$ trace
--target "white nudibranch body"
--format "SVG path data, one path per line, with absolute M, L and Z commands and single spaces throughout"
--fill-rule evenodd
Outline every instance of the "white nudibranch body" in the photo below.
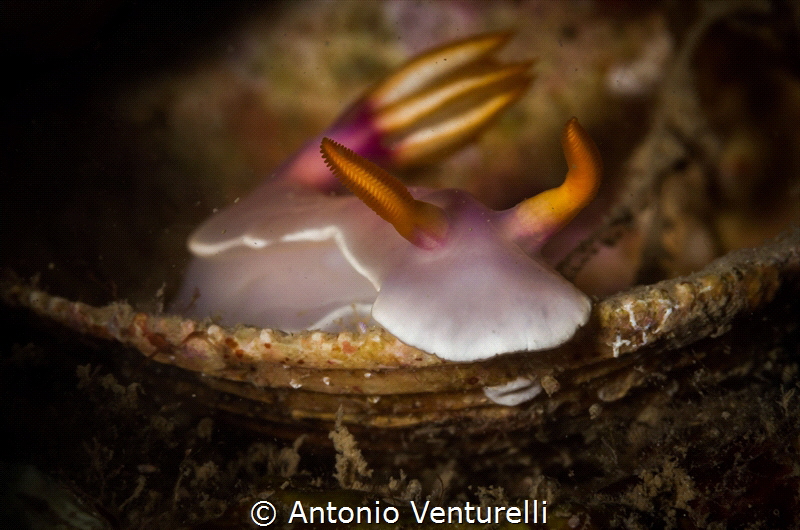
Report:
M 489 210 L 465 191 L 412 189 L 414 197 L 444 208 L 451 226 L 446 245 L 430 250 L 414 246 L 356 197 L 304 193 L 278 184 L 249 205 L 244 201 L 218 214 L 193 234 L 188 245 L 194 254 L 178 304 L 190 304 L 189 315 L 220 317 L 225 324 L 242 323 L 291 331 L 314 329 L 337 331 L 370 317 L 407 344 L 453 361 L 472 361 L 507 352 L 553 348 L 567 340 L 586 321 L 591 304 L 586 296 L 543 263 L 528 256 L 519 246 L 505 240 L 496 225 L 500 214 Z
M 365 322 L 377 323 L 406 343 L 451 361 L 476 361 L 504 353 L 548 349 L 566 342 L 589 318 L 590 299 L 537 258 L 541 243 L 570 219 L 595 194 L 600 173 L 599 157 L 593 143 L 574 118 L 565 127 L 563 143 L 569 169 L 565 184 L 502 212 L 491 211 L 464 190 L 407 189 L 382 169 L 356 154 L 376 155 L 385 165 L 400 165 L 465 142 L 505 106 L 516 100 L 530 81 L 520 64 L 506 65 L 493 60 L 490 68 L 474 68 L 509 37 L 496 33 L 445 46 L 415 60 L 379 85 L 327 133 L 318 159 L 319 140 L 307 146 L 250 195 L 211 217 L 190 236 L 188 245 L 193 257 L 173 310 L 192 317 L 211 317 L 227 326 L 239 323 L 287 331 L 356 329 Z M 451 51 L 468 70 L 462 78 L 455 75 L 445 59 Z M 391 123 L 393 144 L 386 150 L 386 132 L 375 124 Z M 435 131 L 420 145 L 419 121 Z M 331 189 L 342 190 L 341 183 L 355 194 L 330 194 Z M 441 82 L 430 71 L 443 68 Z M 413 116 L 401 120 L 405 108 Z M 414 73 L 422 73 L 416 87 Z

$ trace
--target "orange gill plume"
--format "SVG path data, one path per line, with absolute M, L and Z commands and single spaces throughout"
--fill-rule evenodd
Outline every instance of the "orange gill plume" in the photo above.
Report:
M 428 162 L 456 150 L 476 137 L 500 112 L 520 98 L 528 88 L 533 78 L 529 71 L 534 61 L 502 63 L 493 56 L 511 39 L 512 32 L 495 32 L 460 40 L 430 51 L 410 61 L 371 90 L 365 98 L 373 111 L 375 128 L 391 139 L 393 161 L 399 166 L 415 165 Z

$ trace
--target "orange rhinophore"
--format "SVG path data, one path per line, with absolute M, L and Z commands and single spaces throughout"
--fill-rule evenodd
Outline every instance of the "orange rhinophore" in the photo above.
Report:
M 332 171 L 349 190 L 380 216 L 393 225 L 400 235 L 415 245 L 425 248 L 433 248 L 441 244 L 447 234 L 447 219 L 442 209 L 432 204 L 414 199 L 406 187 L 400 181 L 378 166 L 327 138 L 323 138 L 321 145 L 322 156 Z
M 562 145 L 568 167 L 568 171 L 564 182 L 561 186 L 543 192 L 520 203 L 508 211 L 503 222 L 503 228 L 507 234 L 519 244 L 530 251 L 538 250 L 545 241 L 565 225 L 594 198 L 600 184 L 602 173 L 602 162 L 596 145 L 574 116 L 566 123 L 562 136 Z

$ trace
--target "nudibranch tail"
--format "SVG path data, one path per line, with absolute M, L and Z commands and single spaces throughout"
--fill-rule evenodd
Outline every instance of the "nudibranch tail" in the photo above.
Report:
M 565 125 L 562 136 L 562 146 L 568 166 L 568 170 L 564 183 L 559 187 L 545 191 L 520 203 L 509 211 L 503 221 L 503 228 L 510 238 L 528 250 L 537 250 L 545 240 L 564 226 L 593 199 L 597 192 L 602 178 L 602 161 L 597 146 L 574 116 Z
M 448 227 L 447 219 L 443 210 L 435 205 L 414 199 L 406 187 L 397 179 L 380 167 L 343 146 L 327 138 L 323 138 L 320 149 L 326 164 L 348 189 L 381 217 L 393 225 L 400 235 L 415 245 L 422 248 L 436 248 L 445 239 Z

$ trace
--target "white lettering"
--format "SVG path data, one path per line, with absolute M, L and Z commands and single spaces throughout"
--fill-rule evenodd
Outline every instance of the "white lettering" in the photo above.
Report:
M 476 509 L 469 504 L 468 500 L 465 504 L 466 517 L 467 523 L 474 524 L 475 520 L 470 517 L 470 511 Z
M 348 507 L 339 508 L 338 513 L 339 522 L 346 523 L 352 523 L 354 516 L 353 510 Z M 349 516 L 347 519 L 342 515 L 344 511 L 349 512 Z
M 435 524 L 476 524 L 502 524 L 503 520 L 511 524 L 528 523 L 531 518 L 533 523 L 538 523 L 541 517 L 541 521 L 546 524 L 547 519 L 546 508 L 546 501 L 542 501 L 525 499 L 522 506 L 474 506 L 469 502 L 465 502 L 463 506 L 452 506 L 446 507 L 432 506 L 429 500 L 422 504 L 418 504 L 414 501 L 409 501 L 417 524 L 422 524 L 426 521 Z M 388 507 L 383 510 L 383 522 L 394 523 L 399 519 L 399 511 L 393 507 Z M 381 516 L 376 503 L 375 514 L 376 522 L 380 522 Z M 360 508 L 356 522 L 362 522 Z M 341 519 L 342 514 L 340 509 L 340 522 L 350 522 L 350 520 Z M 367 512 L 367 523 L 371 514 Z M 529 517 L 532 512 L 533 518 Z M 539 510 L 541 505 L 541 516 Z
M 358 524 L 363 522 L 368 523 L 372 523 L 372 514 L 369 507 L 357 507 L 356 520 Z M 380 520 L 379 510 L 377 506 L 375 509 L 376 519 L 376 523 L 381 521 Z M 366 515 L 366 520 L 362 522 L 361 514 L 362 516 L 362 510 Z M 341 514 L 340 519 L 341 521 Z
M 325 516 L 323 508 L 318 506 L 316 507 L 311 507 L 310 512 L 310 523 L 316 522 L 314 520 L 314 512 L 317 511 L 319 512 L 319 522 L 321 523 L 326 521 Z
M 333 503 L 329 501 L 326 508 L 328 516 L 328 521 L 326 522 L 332 523 L 336 523 L 337 521 L 333 514 L 333 513 L 336 509 L 337 508 L 331 504 Z
M 463 513 L 461 508 L 459 507 L 449 507 L 448 510 L 448 523 L 451 524 L 453 523 L 453 519 L 452 515 L 455 511 L 458 517 L 458 523 L 462 523 L 462 517 Z
M 390 506 L 386 508 L 385 508 L 383 512 L 383 518 L 385 522 L 391 523 L 395 523 L 398 521 L 399 517 L 399 511 L 394 507 Z M 390 520 L 386 513 L 390 511 L 390 509 L 393 513 L 393 519 Z
M 299 500 L 294 503 L 288 522 L 288 523 L 292 523 L 295 517 L 301 518 L 303 522 L 307 524 L 308 522 L 306 518 L 304 510 L 302 505 Z
M 412 510 L 413 510 L 415 518 L 418 524 L 422 523 L 426 515 L 430 502 L 431 501 L 427 500 L 424 505 L 421 515 L 417 509 L 416 501 L 411 501 Z

